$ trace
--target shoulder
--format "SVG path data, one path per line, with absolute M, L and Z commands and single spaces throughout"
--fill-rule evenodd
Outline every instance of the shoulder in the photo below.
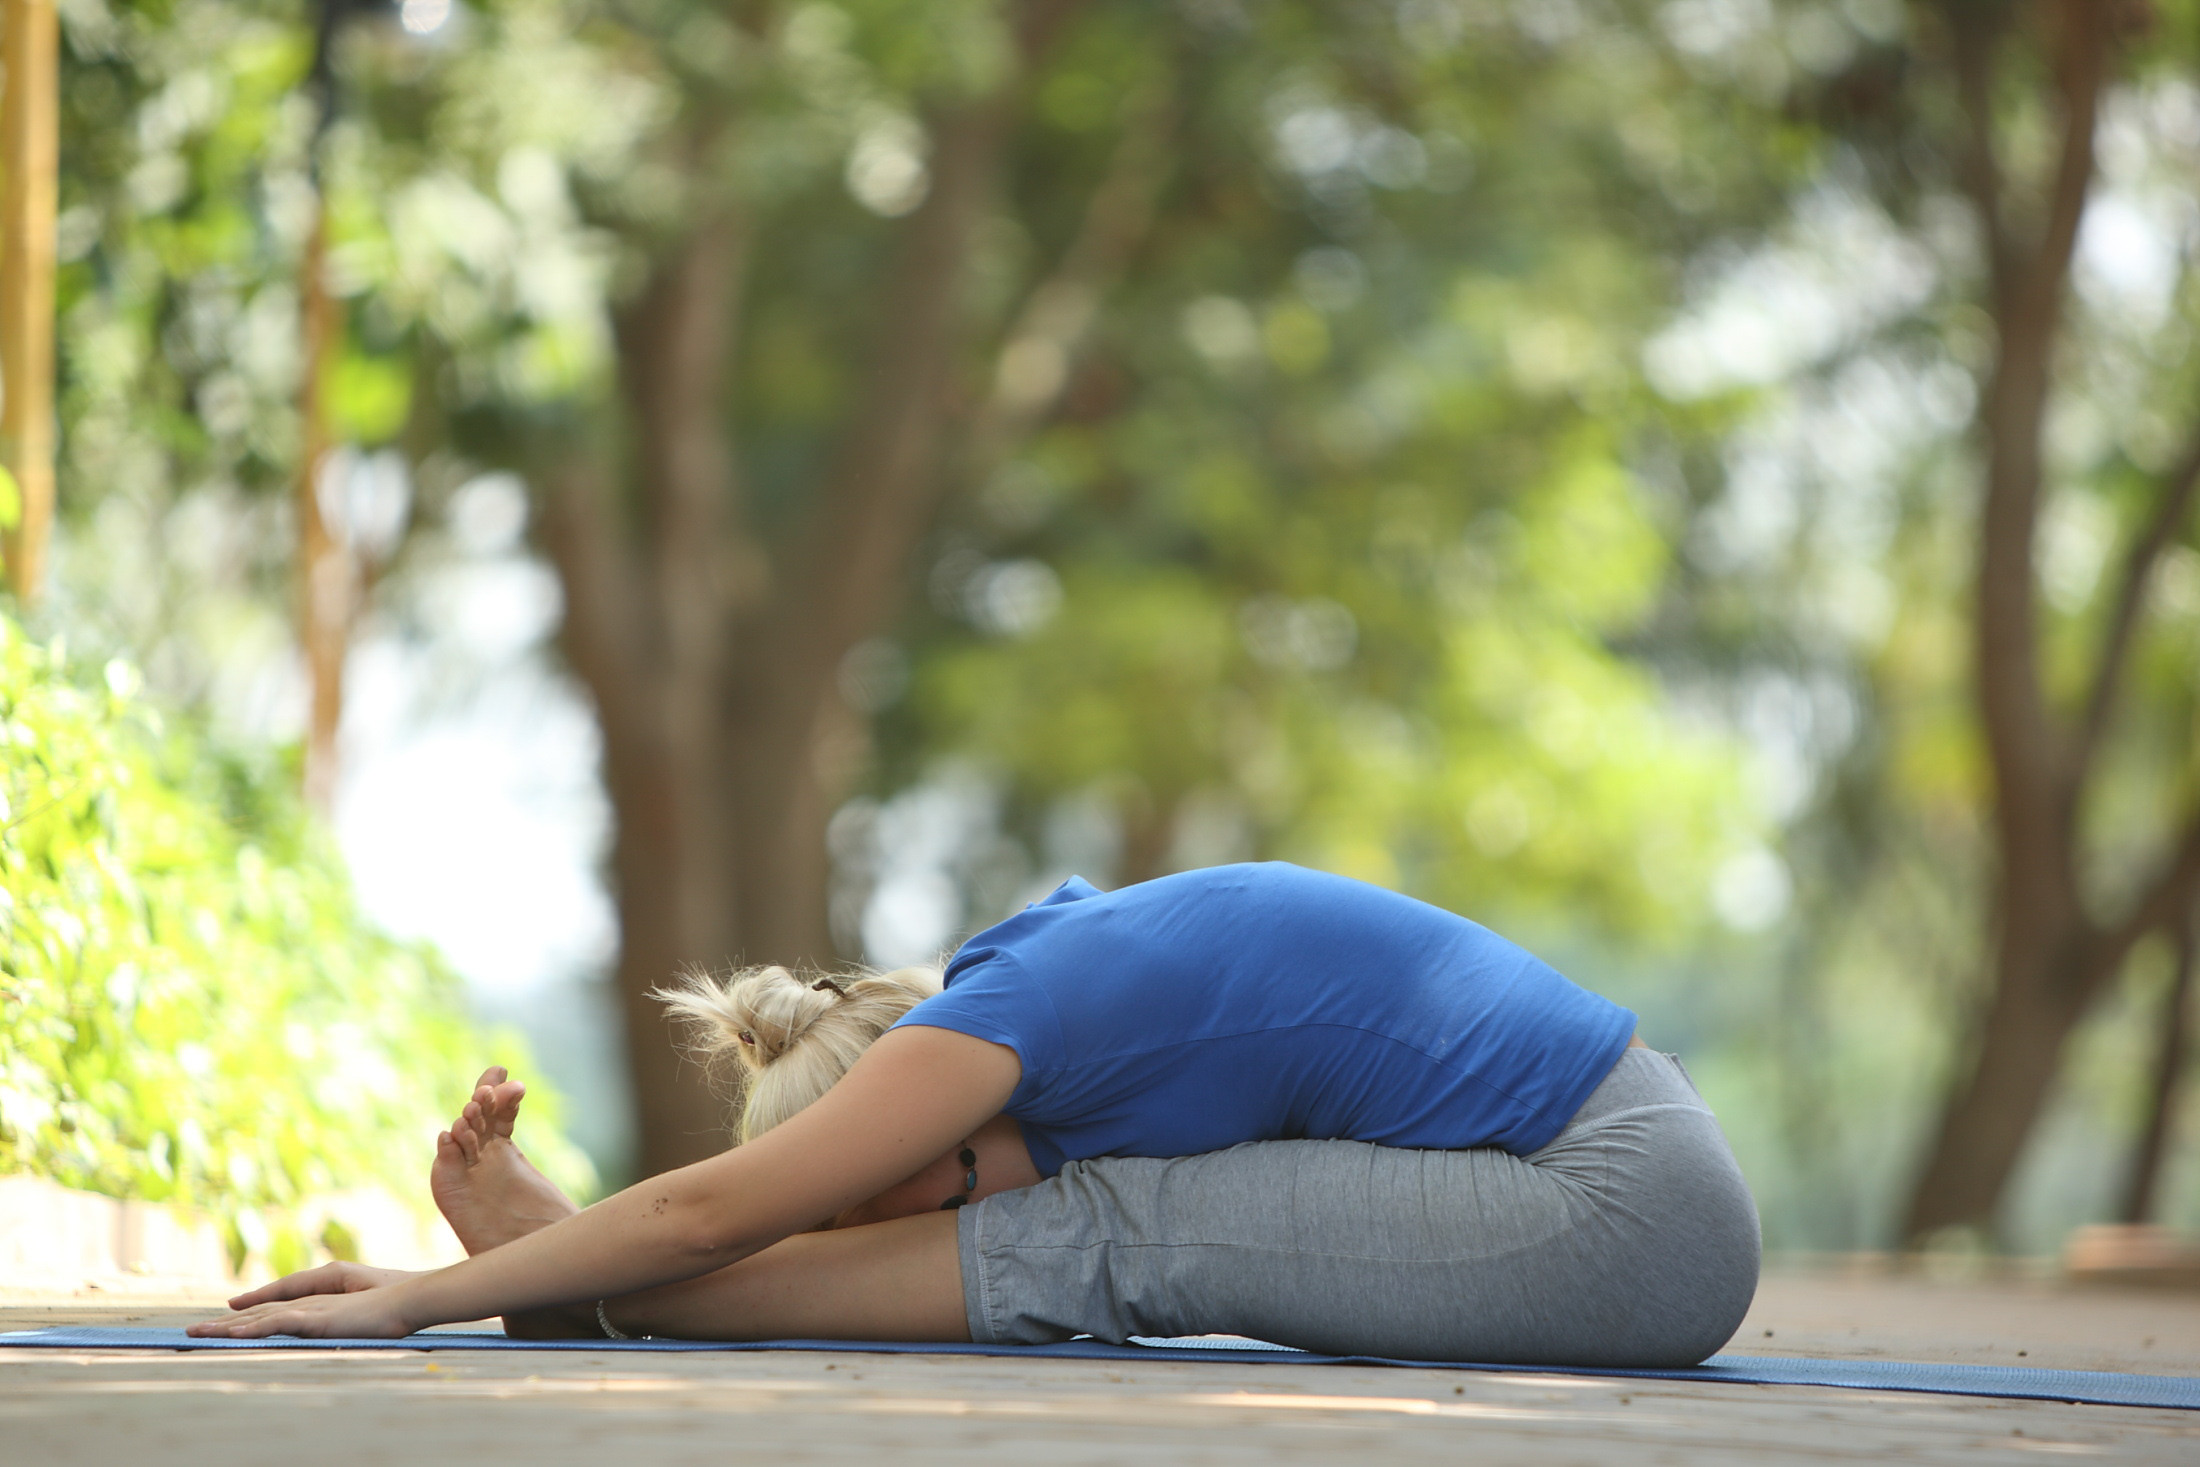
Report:
M 1027 1071 L 1059 1066 L 1064 1049 L 1061 1022 L 1052 996 L 1013 952 L 995 947 L 965 947 L 949 966 L 944 991 L 913 1007 L 896 1025 L 946 1028 L 1015 1049 Z

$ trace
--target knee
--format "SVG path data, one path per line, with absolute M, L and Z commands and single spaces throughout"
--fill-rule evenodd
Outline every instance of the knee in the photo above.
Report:
M 1730 1215 L 1703 1219 L 1682 1240 L 1676 1239 L 1659 1261 L 1660 1287 L 1656 1289 L 1655 1323 L 1644 1331 L 1644 1367 L 1692 1367 L 1722 1349 L 1733 1337 L 1753 1302 L 1761 1270 L 1761 1239 L 1755 1207 L 1743 1193 L 1740 1207 L 1721 1210 Z

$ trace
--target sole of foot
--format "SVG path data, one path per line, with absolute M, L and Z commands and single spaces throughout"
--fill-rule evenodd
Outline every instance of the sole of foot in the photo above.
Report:
M 499 1065 L 485 1071 L 452 1127 L 439 1135 L 430 1176 L 431 1193 L 441 1214 L 471 1256 L 545 1227 L 579 1208 L 532 1165 L 513 1139 L 525 1086 Z

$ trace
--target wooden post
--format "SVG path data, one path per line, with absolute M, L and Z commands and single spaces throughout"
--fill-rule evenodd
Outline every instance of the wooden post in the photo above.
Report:
M 0 104 L 0 147 L 4 152 L 5 181 L 0 226 L 0 452 L 20 488 L 21 520 L 6 534 L 4 549 L 8 582 L 20 601 L 32 600 L 42 584 L 54 503 L 54 233 L 58 164 L 57 18 L 54 0 L 4 0 L 5 89 Z

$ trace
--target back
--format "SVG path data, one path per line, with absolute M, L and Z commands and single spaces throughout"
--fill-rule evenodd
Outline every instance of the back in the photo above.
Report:
M 1020 1056 L 1024 1077 L 1009 1103 L 1043 1176 L 1089 1156 L 1189 1156 L 1259 1139 L 1350 1139 L 1397 1147 L 1443 1149 L 1493 1145 L 1524 1155 L 1550 1141 L 1610 1069 L 1634 1030 L 1634 1015 L 1573 984 L 1517 946 L 1457 915 L 1374 886 L 1281 863 L 1206 868 L 1104 893 L 1075 878 L 1044 900 L 969 940 L 948 965 L 945 992 L 915 1007 L 901 1022 L 947 1028 L 1009 1046 Z

